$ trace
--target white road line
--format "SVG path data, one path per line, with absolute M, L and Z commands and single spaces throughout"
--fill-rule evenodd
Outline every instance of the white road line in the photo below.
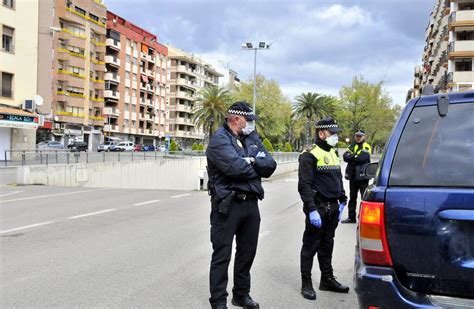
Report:
M 41 226 L 51 224 L 55 222 L 44 222 L 36 224 L 20 227 L 8 230 L 0 231 L 0 234 L 8 233 L 11 232 L 26 229 Z
M 191 194 L 189 193 L 185 194 L 184 194 L 173 196 L 170 197 L 172 198 L 177 198 L 187 196 Z
M 285 182 L 296 182 L 299 180 L 297 179 L 285 179 Z
M 105 210 L 91 213 L 84 214 L 71 217 L 68 218 L 70 219 L 75 219 L 84 217 L 91 216 L 104 213 L 114 211 L 117 209 L 109 209 Z
M 261 239 L 267 236 L 272 232 L 270 231 L 266 230 L 268 231 L 264 231 L 260 233 L 259 238 L 260 239 Z
M 23 192 L 21 191 L 13 191 L 11 192 L 10 192 L 0 195 L 0 197 L 2 197 L 15 194 Z
M 133 206 L 137 206 L 146 205 L 148 204 L 160 202 L 160 200 L 150 200 L 152 201 L 148 201 L 139 203 L 133 204 Z
M 93 190 L 87 190 L 71 192 L 61 193 L 57 194 L 45 195 L 35 196 L 22 198 L 0 201 L 0 203 L 12 202 L 17 201 L 28 200 L 42 198 L 46 198 L 51 197 L 68 195 L 82 193 L 96 192 L 99 191 L 110 190 L 108 189 L 97 189 Z

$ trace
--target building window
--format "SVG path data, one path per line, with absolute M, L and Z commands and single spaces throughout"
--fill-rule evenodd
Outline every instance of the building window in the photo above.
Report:
M 13 0 L 3 0 L 2 2 L 4 6 L 8 7 L 13 9 L 15 6 L 15 1 Z
M 3 26 L 2 37 L 2 50 L 4 51 L 13 53 L 14 51 L 14 28 L 9 27 L 7 26 Z
M 468 71 L 472 71 L 472 61 L 459 61 L 461 62 L 456 62 L 455 69 L 455 71 L 464 71 L 462 72 Z
M 75 11 L 80 14 L 85 16 L 86 15 L 86 11 L 83 9 L 77 6 L 75 6 Z
M 93 20 L 97 22 L 99 21 L 99 17 L 91 13 L 89 13 L 89 17 Z
M 474 40 L 474 31 L 462 31 L 457 33 L 457 40 L 460 41 L 469 41 Z
M 13 97 L 13 74 L 8 73 L 4 72 L 0 72 L 1 78 L 1 82 L 0 93 L 2 97 L 14 98 Z

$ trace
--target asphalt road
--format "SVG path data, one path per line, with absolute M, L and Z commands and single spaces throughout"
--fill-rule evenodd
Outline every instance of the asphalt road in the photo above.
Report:
M 0 308 L 49 307 L 101 307 L 208 308 L 208 276 L 211 247 L 209 236 L 209 198 L 206 192 L 188 191 L 131 190 L 4 186 L 0 192 Z M 262 219 L 258 251 L 252 270 L 252 296 L 264 308 L 356 308 L 357 303 L 352 284 L 355 237 L 355 225 L 340 225 L 337 230 L 333 263 L 338 280 L 352 287 L 349 295 L 317 291 L 317 301 L 304 300 L 300 295 L 299 255 L 304 224 L 304 218 L 297 189 L 296 174 L 291 174 L 265 183 L 266 198 L 260 205 Z M 315 287 L 319 281 L 319 271 L 316 266 L 313 273 Z M 232 265 L 228 289 L 232 289 Z

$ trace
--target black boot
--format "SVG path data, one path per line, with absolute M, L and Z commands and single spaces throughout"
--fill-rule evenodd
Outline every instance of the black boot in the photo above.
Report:
M 311 276 L 303 275 L 302 276 L 302 284 L 301 293 L 304 298 L 311 300 L 315 300 L 316 298 L 316 293 L 314 289 L 313 288 Z
M 331 291 L 341 293 L 348 293 L 349 291 L 349 287 L 343 285 L 337 281 L 335 277 L 331 274 L 332 275 L 322 275 L 321 278 L 319 289 L 325 291 Z
M 227 305 L 225 304 L 216 304 L 218 305 L 214 305 L 213 304 L 212 309 L 228 309 Z
M 256 302 L 247 294 L 248 295 L 242 296 L 234 296 L 232 299 L 232 304 L 235 306 L 252 309 L 259 309 L 259 304 Z

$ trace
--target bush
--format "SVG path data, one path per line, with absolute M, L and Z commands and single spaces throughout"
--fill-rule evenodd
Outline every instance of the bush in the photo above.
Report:
M 179 150 L 179 148 L 175 140 L 173 139 L 172 139 L 170 144 L 170 148 L 169 151 L 171 152 L 175 152 Z
M 268 152 L 274 152 L 274 151 L 273 147 L 270 141 L 266 138 L 265 138 L 263 142 L 263 145 Z
M 278 152 L 282 152 L 284 151 L 284 147 L 283 143 L 279 142 L 280 143 L 277 143 L 274 149 L 276 149 L 274 150 Z
M 204 144 L 201 143 L 197 145 L 197 149 L 196 150 L 200 151 L 204 151 L 205 149 L 205 148 Z
M 192 151 L 196 151 L 199 150 L 199 145 L 197 143 L 193 143 L 192 147 Z
M 287 152 L 293 152 L 293 150 L 291 145 L 288 141 L 286 144 L 285 142 L 285 147 L 284 151 Z

